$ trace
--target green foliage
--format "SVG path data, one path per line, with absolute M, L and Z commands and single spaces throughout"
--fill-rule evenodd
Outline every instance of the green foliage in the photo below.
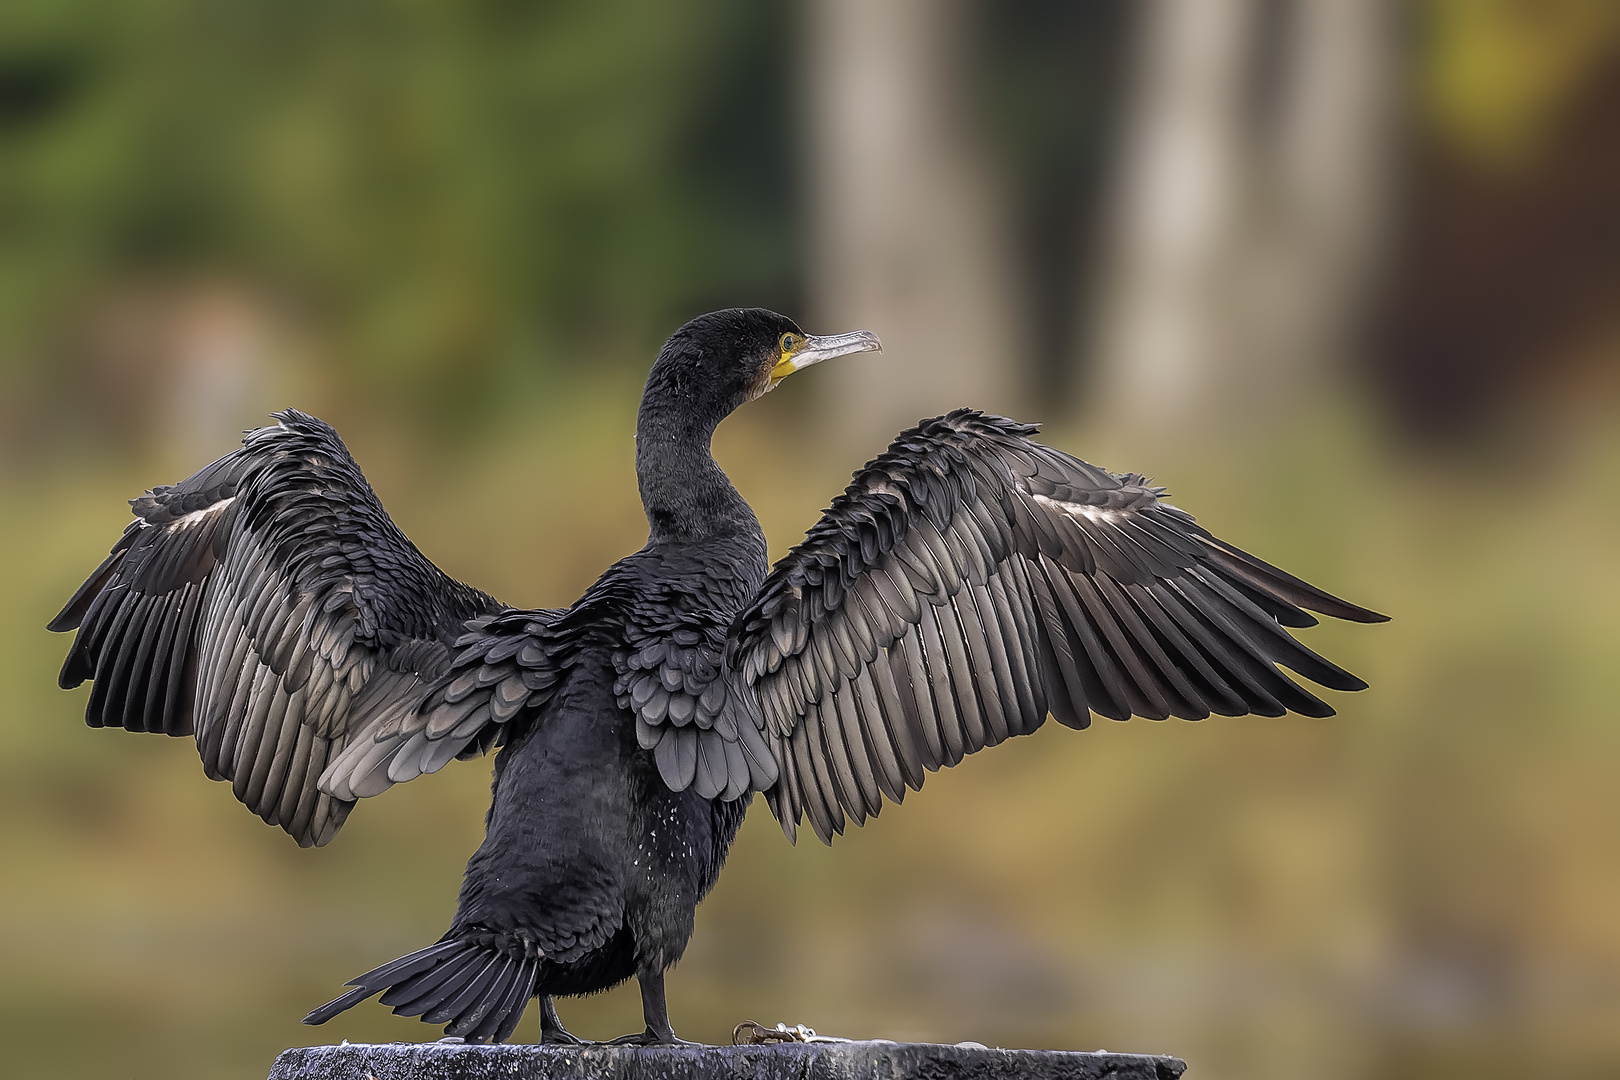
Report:
M 643 354 L 682 315 L 722 299 L 787 304 L 794 290 L 788 101 L 793 72 L 783 5 L 742 0 L 434 3 L 421 0 L 80 0 L 63 3 L 11 3 L 0 9 L 0 371 L 48 357 L 87 295 L 141 275 L 223 275 L 271 291 L 316 324 L 339 383 L 392 390 L 445 412 L 447 399 L 469 408 L 515 368 Z

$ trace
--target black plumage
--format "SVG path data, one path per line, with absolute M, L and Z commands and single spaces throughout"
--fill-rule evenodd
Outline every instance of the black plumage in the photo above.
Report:
M 966 409 L 919 423 L 863 469 L 797 547 L 770 570 L 758 521 L 709 454 L 718 422 L 796 370 L 827 358 L 879 347 L 870 333 L 811 338 L 785 317 L 753 308 L 703 315 L 672 335 L 651 370 L 637 423 L 637 475 L 650 529 L 646 547 L 613 565 L 570 609 L 512 609 L 436 570 L 391 522 L 334 430 L 292 410 L 189 479 L 134 500 L 135 521 L 50 627 L 79 632 L 61 671 L 64 689 L 93 678 L 89 724 L 196 737 L 206 772 L 304 845 L 328 843 L 357 799 L 500 745 L 485 840 L 469 862 L 454 921 L 440 942 L 371 971 L 306 1019 L 319 1024 L 368 997 L 472 1040 L 506 1040 L 531 997 L 540 997 L 543 1040 L 569 1041 L 549 1000 L 639 979 L 648 1028 L 631 1041 L 672 1042 L 662 976 L 686 948 L 696 906 L 714 883 L 753 792 L 761 790 L 790 840 L 804 819 L 824 842 L 922 785 L 927 772 L 1040 726 L 1047 715 L 1082 729 L 1093 712 L 1112 718 L 1333 712 L 1278 667 L 1339 691 L 1366 685 L 1291 637 L 1318 613 L 1363 622 L 1382 620 L 1212 537 L 1138 474 L 1114 475 L 1031 440 L 1036 428 Z

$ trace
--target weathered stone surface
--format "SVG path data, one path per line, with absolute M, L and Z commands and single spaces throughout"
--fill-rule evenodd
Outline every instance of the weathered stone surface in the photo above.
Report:
M 1173 1057 L 1126 1054 L 988 1049 L 976 1046 L 866 1041 L 862 1042 L 690 1048 L 558 1047 L 507 1044 L 494 1046 L 441 1043 L 349 1044 L 288 1049 L 277 1058 L 268 1080 L 1103 1080 L 1177 1080 L 1187 1066 Z

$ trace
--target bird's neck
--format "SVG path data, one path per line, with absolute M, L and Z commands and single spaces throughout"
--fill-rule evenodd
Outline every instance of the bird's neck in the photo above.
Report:
M 694 542 L 724 535 L 758 535 L 760 531 L 755 515 L 711 455 L 711 439 L 718 420 L 645 400 L 637 424 L 636 464 L 641 498 L 649 524 L 651 542 Z

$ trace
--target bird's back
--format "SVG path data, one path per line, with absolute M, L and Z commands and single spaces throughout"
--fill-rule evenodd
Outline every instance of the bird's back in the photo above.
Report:
M 455 925 L 519 935 L 536 941 L 546 955 L 564 964 L 611 962 L 627 978 L 632 958 L 595 956 L 620 949 L 614 936 L 627 929 L 637 952 L 658 951 L 677 957 L 690 936 L 693 908 L 714 883 L 749 800 L 708 798 L 691 785 L 673 791 L 637 731 L 639 716 L 628 686 L 642 670 L 634 667 L 652 639 L 691 652 L 678 679 L 658 670 L 659 689 L 679 696 L 688 676 L 719 675 L 725 629 L 765 576 L 763 541 L 728 537 L 698 550 L 652 545 L 610 567 L 567 613 L 540 631 L 532 647 L 545 652 L 559 680 L 499 756 L 485 840 L 469 862 Z

